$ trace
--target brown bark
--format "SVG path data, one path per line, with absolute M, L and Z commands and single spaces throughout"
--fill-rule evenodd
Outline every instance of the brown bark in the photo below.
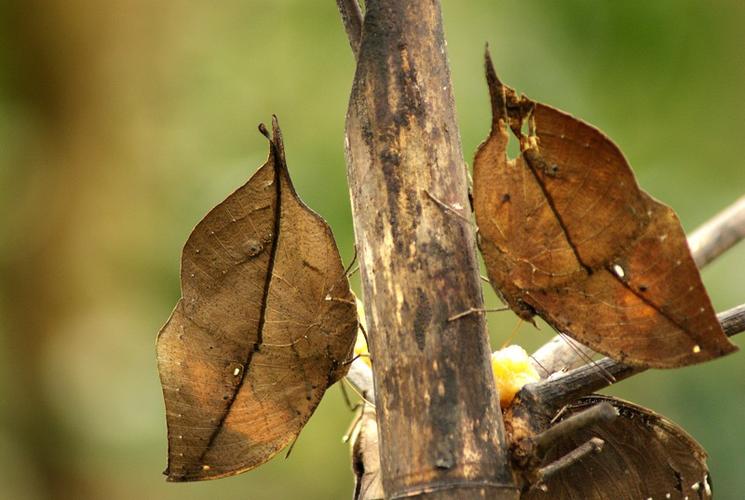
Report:
M 356 59 L 358 54 L 361 37 L 362 25 L 363 17 L 358 0 L 337 0 L 337 4 L 347 35 L 353 53 Z
M 347 120 L 347 164 L 375 379 L 383 484 L 387 497 L 417 496 L 431 498 L 518 498 L 508 463 L 502 419 L 489 365 L 489 349 L 483 316 L 475 313 L 451 322 L 448 318 L 466 309 L 483 307 L 472 225 L 467 222 L 467 178 L 456 120 L 438 1 L 369 0 L 365 14 L 357 67 Z

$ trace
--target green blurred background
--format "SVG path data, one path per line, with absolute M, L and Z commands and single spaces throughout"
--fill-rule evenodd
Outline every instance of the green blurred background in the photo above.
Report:
M 167 484 L 161 474 L 166 458 L 165 420 L 154 355 L 155 335 L 179 296 L 178 270 L 181 245 L 199 218 L 249 176 L 266 156 L 268 146 L 255 127 L 277 113 L 283 126 L 291 171 L 301 197 L 331 223 L 345 259 L 351 258 L 353 237 L 342 147 L 345 109 L 355 66 L 333 0 L 188 2 L 172 0 L 128 1 L 36 0 L 0 2 L 0 497 L 12 499 L 73 498 L 117 499 L 348 498 L 352 487 L 348 450 L 340 440 L 351 418 L 337 387 L 331 389 L 287 460 L 279 458 L 257 470 L 232 478 L 196 484 Z M 488 100 L 482 72 L 483 44 L 489 40 L 499 73 L 508 84 L 599 126 L 623 148 L 645 189 L 675 208 L 689 231 L 745 192 L 745 4 L 737 1 L 442 1 L 464 150 L 467 162 L 489 129 Z M 612 392 L 662 412 L 685 428 L 709 450 L 715 494 L 721 499 L 745 498 L 745 356 L 741 353 L 716 362 L 675 371 L 649 372 L 619 385 Z M 745 302 L 745 248 L 741 245 L 702 272 L 717 311 Z M 489 316 L 494 346 L 501 345 L 517 322 L 510 312 Z M 535 348 L 552 334 L 523 326 L 515 342 Z

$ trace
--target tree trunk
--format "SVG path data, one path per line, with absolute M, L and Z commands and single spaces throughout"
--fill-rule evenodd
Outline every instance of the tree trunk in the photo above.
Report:
M 456 120 L 439 3 L 431 0 L 368 0 L 364 20 L 357 67 L 347 120 L 347 163 L 376 391 L 383 485 L 387 498 L 418 496 L 430 498 L 518 498 L 508 460 L 503 423 L 489 363 L 489 348 L 483 315 L 475 313 L 450 322 L 448 318 L 467 309 L 483 307 L 473 228 L 469 220 L 467 178 Z

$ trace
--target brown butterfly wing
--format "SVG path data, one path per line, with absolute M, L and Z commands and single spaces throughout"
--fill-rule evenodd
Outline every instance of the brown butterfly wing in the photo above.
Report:
M 602 396 L 587 397 L 568 407 L 563 416 L 565 418 L 606 400 L 618 410 L 619 416 L 612 421 L 596 425 L 564 438 L 550 451 L 543 463 L 547 464 L 566 454 L 593 437 L 600 437 L 605 442 L 601 451 L 587 456 L 557 473 L 545 483 L 545 492 L 535 487 L 521 496 L 527 499 L 604 499 L 611 500 L 706 498 L 711 498 L 711 484 L 706 463 L 706 453 L 698 443 L 677 425 L 647 409 L 614 398 Z
M 285 166 L 277 127 L 269 161 L 244 185 L 209 213 L 196 227 L 185 245 L 182 260 L 182 298 L 158 337 L 157 353 L 167 412 L 169 451 L 168 479 L 175 481 L 211 479 L 242 472 L 265 462 L 294 440 L 322 398 L 325 389 L 345 373 L 357 329 L 355 305 L 334 240 L 326 223 L 298 200 Z
M 493 73 L 488 73 L 494 113 L 492 134 L 478 150 L 474 164 L 474 208 L 480 236 L 480 245 L 492 284 L 519 315 L 527 320 L 536 312 L 557 330 L 564 332 L 600 352 L 632 364 L 662 368 L 679 366 L 705 361 L 736 350 L 723 333 L 689 251 L 683 231 L 673 211 L 639 189 L 628 164 L 616 146 L 598 130 L 555 109 L 519 97 L 498 81 Z M 507 123 L 520 133 L 522 155 L 513 161 L 506 158 Z M 526 137 L 519 132 L 522 122 L 527 120 L 534 132 Z
M 480 146 L 474 162 L 474 209 L 479 230 L 479 243 L 492 284 L 518 314 L 527 320 L 535 313 L 524 300 L 530 297 L 522 291 L 549 289 L 574 281 L 583 273 L 571 248 L 562 235 L 562 230 L 522 157 L 509 161 L 505 154 L 508 136 L 506 126 L 502 123 L 495 129 L 485 143 Z
M 553 215 L 563 227 L 561 237 L 572 246 L 582 267 L 594 270 L 606 265 L 609 257 L 625 250 L 650 220 L 649 204 L 654 202 L 639 189 L 631 169 L 618 147 L 600 131 L 576 118 L 543 104 L 531 102 L 535 142 L 524 148 L 524 154 L 532 177 L 542 190 L 545 202 L 551 206 Z

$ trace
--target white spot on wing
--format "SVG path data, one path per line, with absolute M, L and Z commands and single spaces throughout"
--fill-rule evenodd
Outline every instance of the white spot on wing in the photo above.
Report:
M 620 278 L 624 278 L 625 274 L 625 272 L 623 268 L 620 265 L 616 264 L 614 265 L 613 266 L 613 270 L 616 275 Z

